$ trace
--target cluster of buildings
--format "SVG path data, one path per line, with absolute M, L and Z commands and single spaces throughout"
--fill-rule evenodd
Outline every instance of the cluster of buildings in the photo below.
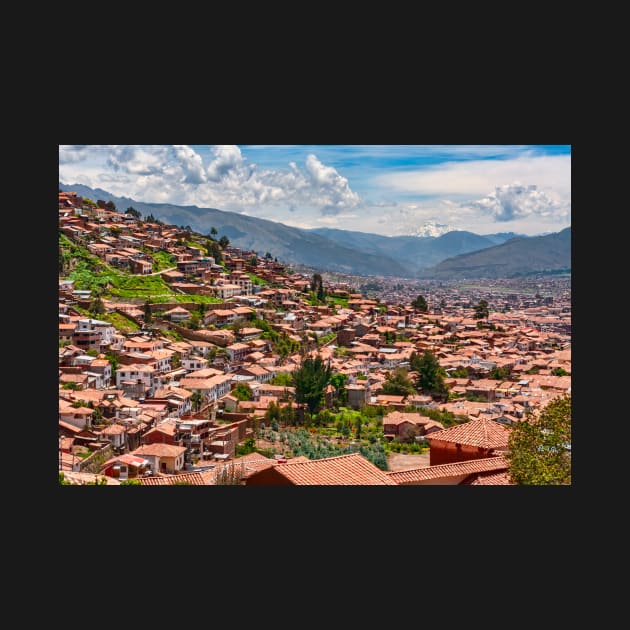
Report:
M 136 477 L 145 485 L 216 483 L 220 472 L 237 471 L 242 484 L 356 483 L 415 484 L 434 483 L 507 483 L 504 453 L 510 426 L 571 388 L 571 326 L 570 293 L 532 300 L 530 294 L 500 297 L 510 303 L 509 310 L 490 301 L 491 313 L 481 329 L 469 301 L 442 297 L 441 306 L 423 314 L 409 304 L 366 297 L 342 280 L 325 286 L 334 303 L 314 304 L 309 294 L 311 276 L 292 272 L 277 261 L 228 246 L 223 249 L 221 265 L 191 242 L 189 230 L 140 220 L 135 215 L 116 212 L 102 203 L 87 204 L 72 193 L 59 193 L 59 230 L 108 264 L 139 276 L 154 272 L 152 252 L 170 253 L 174 267 L 160 274 L 178 294 L 208 295 L 222 300 L 199 308 L 199 303 L 151 303 L 151 322 L 140 300 L 102 299 L 105 314 L 93 317 L 85 314 L 94 296 L 64 276 L 59 279 L 59 468 L 71 478 L 89 473 L 105 475 L 113 482 Z M 431 465 L 423 472 L 382 472 L 358 454 L 313 461 L 272 459 L 254 453 L 236 458 L 236 446 L 253 437 L 270 404 L 296 407 L 294 387 L 273 384 L 299 367 L 304 351 L 320 355 L 335 373 L 346 374 L 347 405 L 357 410 L 370 405 L 390 409 L 383 419 L 383 438 L 392 439 L 414 426 L 431 443 Z M 445 369 L 452 401 L 440 402 L 421 394 L 395 396 L 383 394 L 382 385 L 395 367 L 409 368 L 411 353 L 431 350 Z M 425 407 L 451 412 L 468 422 L 447 428 L 421 414 Z M 115 312 L 139 324 L 139 332 L 122 332 L 107 320 Z M 253 400 L 240 400 L 234 391 L 242 383 L 248 384 Z M 325 392 L 326 403 L 331 405 L 337 393 L 331 384 Z M 196 313 L 200 325 L 194 329 L 186 324 Z M 273 340 L 280 336 L 285 343 L 283 352 Z

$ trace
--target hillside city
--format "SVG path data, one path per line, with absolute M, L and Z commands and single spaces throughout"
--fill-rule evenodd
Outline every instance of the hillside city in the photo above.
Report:
M 138 211 L 60 191 L 58 199 L 59 223 L 59 424 L 58 465 L 61 485 L 516 485 L 510 473 L 510 434 L 571 394 L 571 278 L 569 274 L 457 281 L 354 276 L 286 264 L 269 254 L 238 249 L 213 228 L 206 234 L 141 215 Z

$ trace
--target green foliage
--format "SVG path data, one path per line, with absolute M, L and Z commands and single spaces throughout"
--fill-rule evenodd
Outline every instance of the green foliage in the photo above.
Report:
M 458 367 L 450 373 L 450 377 L 455 378 L 468 378 L 469 376 L 468 370 L 464 367 Z
M 318 355 L 314 358 L 308 357 L 302 360 L 300 367 L 293 374 L 293 381 L 296 388 L 296 399 L 298 403 L 305 403 L 308 407 L 309 412 L 312 414 L 319 410 L 323 396 L 324 390 L 329 381 L 331 373 L 330 365 L 325 365 L 322 356 Z
M 229 245 L 230 241 L 228 237 L 224 235 L 219 239 L 219 245 L 220 245 L 222 249 L 224 249 Z
M 240 401 L 251 401 L 254 397 L 251 388 L 248 384 L 244 382 L 239 382 L 236 386 L 230 393 Z
M 141 213 L 137 210 L 131 206 L 130 205 L 125 212 L 125 214 L 129 214 L 132 215 L 138 219 L 141 219 Z
M 489 317 L 489 313 L 488 302 L 482 298 L 474 308 L 475 314 L 472 316 L 476 319 L 486 319 Z
M 256 450 L 255 439 L 250 437 L 246 439 L 242 445 L 236 445 L 236 456 L 240 457 L 257 451 Z
M 138 486 L 142 485 L 140 480 L 138 479 L 126 479 L 128 480 L 124 480 L 120 481 L 120 485 L 123 486 Z
M 554 368 L 551 372 L 552 375 L 557 376 L 567 376 L 571 374 L 561 367 L 556 367 L 558 368 Z
M 270 384 L 274 385 L 283 386 L 292 386 L 293 383 L 292 376 L 288 373 L 279 372 L 281 373 L 276 373 L 276 375 L 271 379 Z
M 382 393 L 388 395 L 411 395 L 417 392 L 416 391 L 412 382 L 408 375 L 408 371 L 403 368 L 397 368 L 388 374 L 386 379 L 382 385 Z
M 152 312 L 149 300 L 146 300 L 144 304 L 144 321 L 147 325 L 148 324 L 152 321 Z
M 426 300 L 423 295 L 419 295 L 410 303 L 414 308 L 422 312 L 428 312 L 428 305 Z
M 326 293 L 323 286 L 323 280 L 321 274 L 315 273 L 312 278 L 310 286 L 311 290 L 315 295 L 318 302 L 325 303 Z
M 58 481 L 59 485 L 71 485 L 73 484 L 69 481 L 65 479 L 65 473 L 63 472 L 59 472 L 58 477 Z
M 502 367 L 496 366 L 488 373 L 488 378 L 502 381 L 507 380 L 511 377 L 511 369 L 508 367 Z
M 74 381 L 70 381 L 63 384 L 62 389 L 67 390 L 81 390 L 82 386 Z
M 413 352 L 410 358 L 410 368 L 418 373 L 416 385 L 419 389 L 437 399 L 446 400 L 448 396 L 448 389 L 444 381 L 446 374 L 445 370 L 439 364 L 437 357 L 431 351 L 427 350 L 421 353 Z
M 571 394 L 558 397 L 548 403 L 546 407 L 538 412 L 529 412 L 524 420 L 513 425 L 509 439 L 509 451 L 506 455 L 509 465 L 510 478 L 516 483 L 522 485 L 571 485 Z

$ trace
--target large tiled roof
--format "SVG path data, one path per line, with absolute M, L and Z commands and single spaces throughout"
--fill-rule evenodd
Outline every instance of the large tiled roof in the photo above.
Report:
M 274 470 L 285 477 L 294 484 L 299 485 L 398 485 L 382 471 L 357 452 L 345 455 L 304 462 L 289 462 L 275 466 Z
M 140 478 L 141 485 L 153 486 L 162 485 L 176 485 L 181 484 L 184 482 L 189 485 L 210 485 L 204 476 L 199 472 L 192 472 L 172 475 L 144 477 Z
M 472 475 L 461 483 L 461 485 L 515 485 L 510 479 L 509 474 L 507 470 L 483 473 L 481 473 Z
M 416 482 L 436 480 L 442 478 L 464 475 L 468 475 L 490 471 L 499 471 L 507 469 L 507 461 L 502 457 L 492 457 L 437 465 L 397 472 L 388 472 L 387 475 L 398 484 L 412 484 Z
M 510 429 L 494 421 L 483 418 L 481 418 L 450 427 L 442 431 L 432 433 L 428 438 L 430 440 L 437 440 L 461 444 L 464 445 L 489 449 L 507 447 Z

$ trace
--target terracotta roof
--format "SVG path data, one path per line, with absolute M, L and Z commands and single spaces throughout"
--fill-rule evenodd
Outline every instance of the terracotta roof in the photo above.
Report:
M 186 447 L 159 443 L 150 444 L 142 445 L 130 453 L 133 455 L 139 456 L 144 455 L 150 455 L 162 457 L 177 457 L 186 451 Z
M 345 455 L 304 462 L 289 462 L 275 466 L 274 470 L 285 477 L 295 485 L 398 485 L 382 471 L 357 452 Z
M 178 485 L 178 483 L 185 482 L 190 485 L 210 485 L 205 477 L 199 472 L 191 472 L 174 475 L 154 476 L 140 478 L 141 485 L 153 486 L 172 485 Z
M 413 484 L 414 482 L 429 481 L 453 476 L 468 475 L 490 471 L 499 471 L 507 469 L 507 461 L 502 457 L 497 457 L 483 458 L 479 459 L 443 464 L 408 470 L 393 472 L 386 472 L 387 475 L 398 484 Z
M 382 420 L 383 424 L 393 424 L 397 425 L 405 422 L 409 422 L 415 424 L 425 424 L 432 421 L 431 419 L 418 413 L 410 412 L 408 413 L 395 411 L 384 416 Z
M 463 481 L 460 485 L 515 485 L 510 479 L 508 472 L 505 469 L 504 471 L 481 473 L 472 475 Z
M 426 439 L 433 440 L 438 440 L 476 447 L 487 448 L 485 449 L 507 447 L 510 429 L 494 421 L 482 418 L 466 422 L 462 424 L 450 427 L 442 431 L 433 433 Z

